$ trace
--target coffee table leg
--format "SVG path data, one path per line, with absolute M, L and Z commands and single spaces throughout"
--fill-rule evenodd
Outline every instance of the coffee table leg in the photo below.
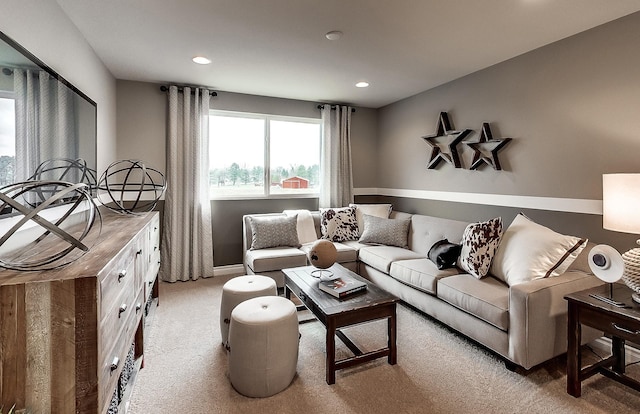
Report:
M 335 340 L 336 326 L 335 321 L 330 317 L 327 321 L 326 330 L 326 382 L 330 385 L 335 383 L 335 373 L 336 369 L 335 354 Z
M 397 334 L 396 311 L 396 307 L 394 303 L 393 306 L 392 315 L 388 319 L 388 345 L 390 352 L 388 358 L 388 363 L 394 366 L 397 362 L 397 355 L 396 338 Z

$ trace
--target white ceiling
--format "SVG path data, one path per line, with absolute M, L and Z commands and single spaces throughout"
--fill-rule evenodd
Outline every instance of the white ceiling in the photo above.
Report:
M 57 0 L 108 68 L 117 79 L 207 86 L 218 90 L 323 102 L 338 102 L 377 108 L 434 87 L 555 41 L 640 10 L 640 0 L 229 0 Z M 213 60 L 212 64 L 205 66 L 196 65 L 190 59 L 202 54 Z M 341 30 L 345 35 L 338 41 L 328 41 L 324 35 L 330 30 Z M 367 80 L 372 86 L 363 89 L 353 87 L 360 80 Z

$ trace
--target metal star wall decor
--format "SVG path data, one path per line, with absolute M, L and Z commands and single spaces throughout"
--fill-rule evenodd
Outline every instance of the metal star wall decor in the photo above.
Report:
M 430 159 L 427 166 L 428 169 L 434 169 L 443 160 L 448 163 L 453 165 L 457 168 L 462 168 L 459 154 L 456 147 L 460 142 L 472 132 L 469 128 L 461 131 L 456 131 L 452 129 L 448 116 L 446 112 L 440 112 L 436 133 L 433 135 L 421 137 L 432 147 Z M 443 147 L 446 147 L 447 151 L 443 151 Z
M 498 156 L 498 152 L 513 138 L 505 138 L 495 139 L 493 138 L 489 123 L 483 123 L 482 131 L 478 142 L 466 142 L 464 143 L 474 151 L 474 154 L 470 170 L 475 170 L 485 163 L 491 166 L 496 170 L 502 170 Z

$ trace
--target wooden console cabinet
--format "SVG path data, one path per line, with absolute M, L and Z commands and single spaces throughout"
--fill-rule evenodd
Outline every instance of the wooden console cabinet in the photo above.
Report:
M 7 408 L 15 404 L 16 409 L 26 408 L 30 413 L 106 413 L 113 396 L 127 355 L 133 345 L 136 358 L 142 358 L 144 344 L 143 331 L 145 302 L 150 295 L 157 295 L 157 276 L 160 259 L 159 236 L 159 214 L 154 212 L 141 216 L 123 216 L 104 209 L 102 213 L 102 231 L 98 242 L 80 259 L 60 269 L 37 272 L 0 271 L 0 405 Z

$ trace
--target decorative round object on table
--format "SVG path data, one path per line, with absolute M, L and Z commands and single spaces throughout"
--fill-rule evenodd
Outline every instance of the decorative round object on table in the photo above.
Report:
M 336 262 L 337 256 L 337 250 L 335 246 L 331 241 L 324 239 L 320 239 L 313 244 L 307 254 L 308 259 L 311 264 L 318 269 L 311 272 L 312 276 L 319 277 L 324 280 L 328 280 L 332 278 L 333 272 L 329 270 L 325 270 L 332 266 Z
M 121 160 L 110 164 L 100 178 L 98 185 L 98 200 L 108 208 L 116 212 L 127 214 L 145 213 L 154 209 L 166 188 L 165 176 L 157 170 L 147 166 L 141 160 Z
M 84 255 L 98 239 L 102 225 L 101 216 L 85 184 L 60 181 L 26 181 L 8 185 L 0 189 L 0 210 L 8 216 L 5 220 L 6 228 L 0 232 L 0 266 L 8 269 L 29 271 L 34 270 L 50 270 L 69 264 Z M 38 201 L 43 194 L 52 194 L 45 201 Z
M 621 255 L 624 261 L 624 272 L 622 276 L 622 279 L 625 284 L 634 291 L 632 298 L 635 302 L 640 303 L 640 248 L 634 248 Z M 640 239 L 636 243 L 640 245 Z
M 596 277 L 605 282 L 612 283 L 617 282 L 623 276 L 624 268 L 623 258 L 616 249 L 608 245 L 597 245 L 590 250 L 588 257 L 589 266 Z

